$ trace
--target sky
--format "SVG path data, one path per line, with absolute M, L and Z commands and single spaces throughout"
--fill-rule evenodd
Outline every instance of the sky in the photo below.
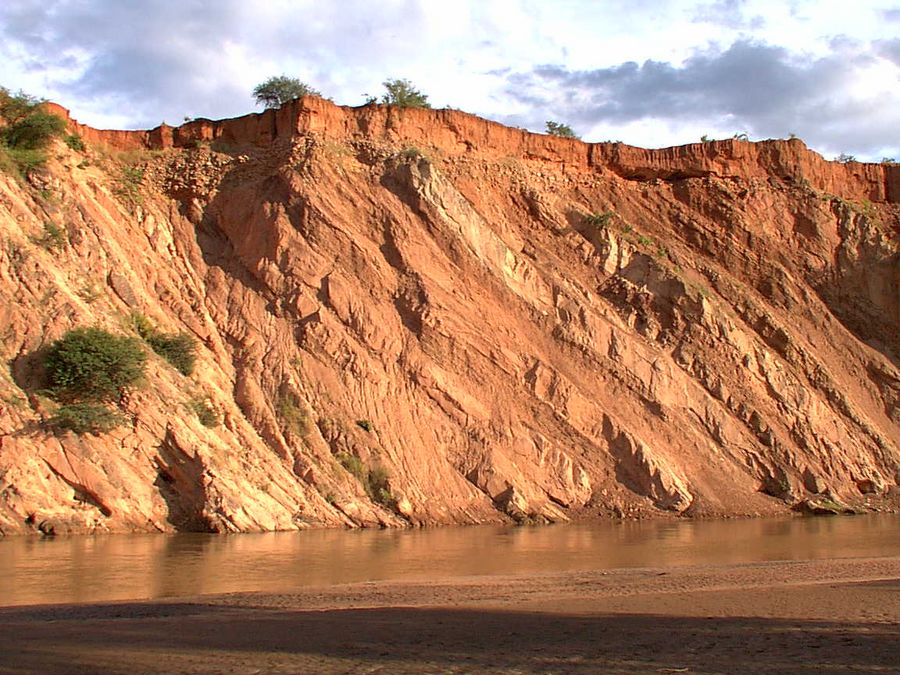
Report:
M 2 0 L 0 7 L 0 85 L 61 103 L 80 121 L 101 128 L 152 128 L 164 122 L 177 125 L 187 117 L 224 118 L 260 110 L 251 94 L 254 87 L 274 75 L 297 77 L 341 105 L 361 105 L 366 95 L 381 96 L 386 78 L 408 78 L 437 107 L 450 106 L 506 124 L 543 132 L 547 119 L 570 125 L 585 141 L 620 141 L 644 147 L 663 147 L 746 133 L 751 140 L 797 136 L 829 159 L 841 153 L 869 161 L 900 157 L 900 0 L 452 0 Z

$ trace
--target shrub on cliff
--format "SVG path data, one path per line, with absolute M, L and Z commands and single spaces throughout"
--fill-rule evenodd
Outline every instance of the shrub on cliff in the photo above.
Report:
M 145 339 L 156 354 L 161 356 L 182 374 L 187 376 L 192 375 L 197 356 L 197 348 L 195 339 L 187 333 L 162 333 L 156 332 Z
M 3 129 L 3 138 L 7 146 L 14 149 L 27 150 L 40 150 L 45 148 L 54 137 L 62 135 L 66 127 L 65 121 L 56 115 L 40 111 L 35 111 L 23 119 Z
M 117 400 L 124 389 L 137 383 L 143 375 L 146 359 L 146 354 L 137 339 L 115 335 L 98 328 L 78 328 L 68 332 L 48 348 L 44 362 L 51 398 L 64 403 L 104 402 Z
M 0 86 L 0 117 L 5 125 L 0 130 L 0 146 L 3 156 L 0 160 L 0 167 L 9 170 L 16 169 L 23 171 L 42 165 L 46 160 L 45 149 L 53 138 L 64 133 L 67 122 L 58 116 L 48 113 L 41 108 L 43 102 L 22 92 L 13 95 L 6 89 Z
M 263 104 L 266 108 L 279 108 L 286 102 L 309 95 L 316 96 L 321 96 L 320 92 L 298 79 L 282 75 L 272 77 L 255 87 L 253 91 L 257 105 Z
M 546 123 L 546 132 L 550 135 L 567 138 L 579 138 L 569 125 L 549 120 Z
M 142 314 L 135 312 L 129 316 L 131 325 L 141 338 L 145 340 L 155 353 L 161 356 L 182 374 L 188 376 L 192 374 L 197 359 L 197 344 L 195 338 L 186 333 L 166 333 L 158 330 L 152 321 Z
M 79 435 L 89 433 L 96 435 L 107 433 L 123 423 L 125 419 L 123 415 L 101 404 L 93 403 L 73 403 L 60 406 L 53 415 L 47 421 L 47 425 L 53 432 L 58 434 L 67 431 L 71 431 Z
M 411 82 L 405 79 L 390 79 L 383 82 L 386 93 L 382 98 L 382 103 L 402 107 L 432 108 L 428 101 L 428 97 L 413 86 Z

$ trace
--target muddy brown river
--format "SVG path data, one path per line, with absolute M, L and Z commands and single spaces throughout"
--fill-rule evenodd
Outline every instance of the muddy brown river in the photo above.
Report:
M 455 577 L 546 573 L 643 567 L 710 565 L 786 560 L 809 560 L 900 555 L 900 515 L 871 515 L 829 518 L 793 518 L 766 520 L 606 522 L 587 524 L 510 528 L 493 527 L 445 528 L 404 531 L 329 531 L 228 535 L 117 535 L 60 537 L 53 539 L 15 537 L 0 539 L 0 606 L 161 598 L 250 591 L 287 592 L 300 587 L 371 581 L 431 581 Z

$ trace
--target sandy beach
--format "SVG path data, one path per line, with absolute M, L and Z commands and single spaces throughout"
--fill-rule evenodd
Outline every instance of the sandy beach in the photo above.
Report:
M 605 571 L 505 577 L 470 577 L 434 583 L 367 583 L 307 589 L 291 594 L 239 594 L 185 598 L 167 601 L 20 607 L 0 610 L 0 672 L 459 673 L 573 673 L 900 672 L 900 557 Z

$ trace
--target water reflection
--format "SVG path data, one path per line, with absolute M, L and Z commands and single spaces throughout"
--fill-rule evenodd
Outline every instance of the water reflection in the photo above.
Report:
M 602 523 L 532 528 L 450 528 L 409 531 L 334 531 L 233 535 L 146 535 L 0 539 L 0 605 L 101 601 L 247 591 L 287 591 L 302 586 L 385 580 L 431 580 L 457 576 L 509 574 L 601 569 L 893 555 L 900 554 L 900 516 L 867 516 L 850 518 L 802 518 L 771 520 L 685 521 Z

